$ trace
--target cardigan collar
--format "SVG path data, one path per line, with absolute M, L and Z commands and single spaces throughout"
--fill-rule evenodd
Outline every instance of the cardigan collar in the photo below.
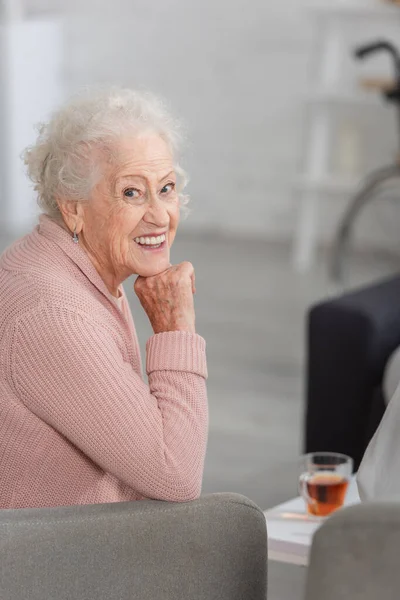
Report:
M 37 228 L 38 233 L 48 239 L 57 244 L 62 250 L 76 265 L 98 290 L 108 299 L 115 303 L 116 299 L 109 291 L 103 280 L 95 268 L 85 250 L 80 245 L 73 242 L 72 234 L 69 233 L 53 219 L 46 215 L 39 216 L 39 224 Z M 122 295 L 123 293 L 121 285 L 119 289 Z

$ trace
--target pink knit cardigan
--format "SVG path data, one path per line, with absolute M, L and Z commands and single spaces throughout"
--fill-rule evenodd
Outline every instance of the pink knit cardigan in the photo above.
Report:
M 207 441 L 208 413 L 205 380 L 207 375 L 204 339 L 197 335 L 184 332 L 168 332 L 152 336 L 146 344 L 146 363 L 149 385 L 142 379 L 140 352 L 132 318 L 125 296 L 121 310 L 82 248 L 74 244 L 70 235 L 50 218 L 42 216 L 38 227 L 30 234 L 13 244 L 0 258 L 0 508 L 36 507 L 125 501 L 149 498 L 170 501 L 186 501 L 199 497 Z

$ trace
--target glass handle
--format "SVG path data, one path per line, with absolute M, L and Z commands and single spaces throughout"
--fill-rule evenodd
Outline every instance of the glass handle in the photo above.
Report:
M 314 498 L 310 497 L 307 491 L 307 484 L 308 480 L 307 476 L 302 476 L 300 477 L 299 482 L 299 491 L 300 495 L 306 503 L 312 506 L 316 506 L 317 502 Z

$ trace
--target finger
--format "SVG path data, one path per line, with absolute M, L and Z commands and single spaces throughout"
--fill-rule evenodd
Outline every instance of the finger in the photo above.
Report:
M 187 261 L 185 261 L 181 263 L 178 266 L 181 271 L 188 274 L 190 276 L 193 274 L 194 270 L 193 264 Z
M 192 286 L 192 293 L 194 294 L 196 293 L 195 280 L 195 273 L 194 270 L 191 276 Z
M 134 290 L 138 289 L 138 288 L 141 284 L 141 282 L 143 278 L 140 276 L 138 276 L 134 282 Z

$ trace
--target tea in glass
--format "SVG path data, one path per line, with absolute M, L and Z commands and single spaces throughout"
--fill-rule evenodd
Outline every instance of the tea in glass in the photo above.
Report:
M 302 458 L 300 481 L 300 492 L 306 504 L 308 514 L 316 516 L 325 517 L 343 506 L 350 479 L 352 474 L 353 462 L 351 458 L 345 455 L 334 453 L 321 452 L 307 455 Z

